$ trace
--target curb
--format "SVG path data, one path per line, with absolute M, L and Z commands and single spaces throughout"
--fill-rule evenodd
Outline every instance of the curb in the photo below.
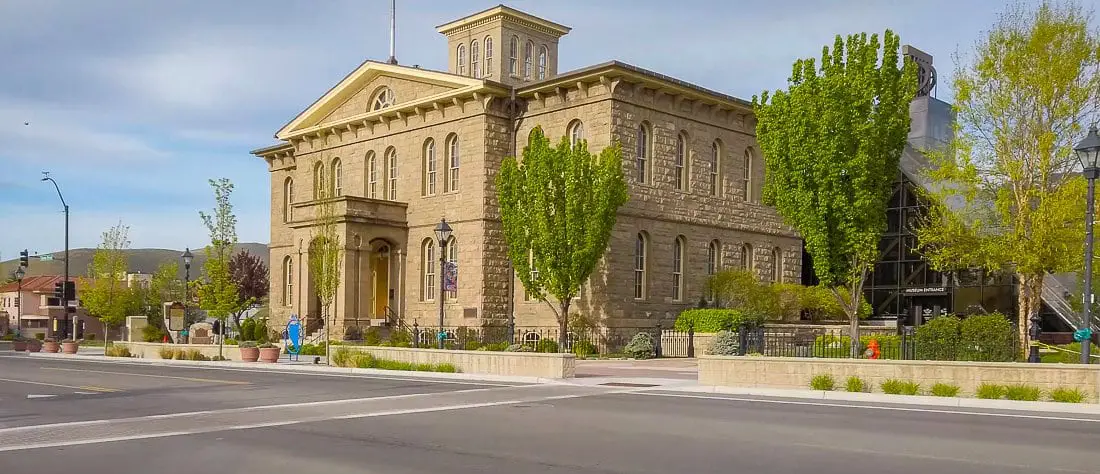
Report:
M 793 389 L 758 388 L 694 385 L 696 386 L 674 386 L 652 389 L 664 391 L 758 396 L 795 399 L 865 402 L 872 403 L 963 408 L 974 408 L 1052 413 L 1100 414 L 1100 404 L 1092 403 L 1082 403 L 1078 404 L 1043 401 L 1027 401 L 997 400 L 970 398 L 903 395 L 891 395 L 876 393 L 858 393 Z
M 234 361 L 198 361 L 109 357 L 101 355 L 76 355 L 27 352 L 26 357 L 50 359 L 75 360 L 94 362 L 125 363 L 155 366 L 188 366 L 212 369 L 228 369 L 267 372 L 300 373 L 307 374 L 357 376 L 381 376 L 422 379 L 440 382 L 454 381 L 473 382 L 497 382 L 527 384 L 564 384 L 566 379 L 552 379 L 540 377 L 463 373 L 447 373 L 335 367 L 325 365 L 250 363 Z

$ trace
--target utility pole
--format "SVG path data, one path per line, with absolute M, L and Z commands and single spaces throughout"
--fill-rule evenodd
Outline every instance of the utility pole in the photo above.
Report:
M 61 299 L 61 303 L 64 313 L 64 328 L 62 331 L 62 339 L 68 339 L 68 331 L 72 329 L 72 334 L 75 338 L 76 332 L 76 317 L 72 318 L 72 327 L 69 326 L 69 320 L 70 308 L 68 303 L 71 295 L 75 300 L 75 288 L 71 286 L 70 280 L 69 237 L 69 218 L 70 216 L 69 207 L 64 198 L 57 183 L 53 178 L 49 176 L 49 172 L 43 171 L 43 177 L 40 181 L 50 181 L 54 185 L 63 206 L 65 218 L 64 223 L 64 270 L 63 291 Z M 73 288 L 72 294 L 70 294 L 70 288 Z M 75 314 L 75 307 L 72 312 Z

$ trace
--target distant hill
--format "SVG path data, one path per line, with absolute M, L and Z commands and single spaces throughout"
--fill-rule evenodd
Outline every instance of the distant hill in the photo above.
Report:
M 126 251 L 130 273 L 154 273 L 159 266 L 166 263 L 177 262 L 180 267 L 180 275 L 182 279 L 184 270 L 180 256 L 184 250 L 158 249 L 130 249 Z M 32 255 L 30 265 L 26 272 L 28 276 L 41 275 L 60 275 L 64 274 L 63 249 L 53 253 L 54 261 L 40 261 Z M 83 276 L 87 274 L 88 268 L 92 261 L 95 249 L 83 248 L 79 249 L 70 249 L 70 275 Z M 268 245 L 260 243 L 242 243 L 235 246 L 234 253 L 244 250 L 259 257 L 266 265 L 269 260 Z M 200 275 L 206 259 L 205 252 L 201 249 L 191 249 L 194 256 L 191 271 L 192 278 Z M 15 269 L 18 263 L 18 254 L 15 259 L 0 262 L 0 281 L 4 281 Z

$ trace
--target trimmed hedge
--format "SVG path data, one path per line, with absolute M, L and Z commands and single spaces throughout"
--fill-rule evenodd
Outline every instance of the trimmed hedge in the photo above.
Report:
M 680 313 L 674 325 L 674 329 L 685 332 L 692 328 L 698 333 L 716 333 L 722 331 L 735 330 L 743 324 L 753 328 L 763 324 L 763 317 L 748 315 L 733 309 L 690 309 Z

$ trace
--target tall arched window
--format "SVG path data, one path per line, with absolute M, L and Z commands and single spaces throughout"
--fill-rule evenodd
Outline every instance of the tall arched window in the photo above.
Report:
M 573 120 L 569 125 L 568 130 L 568 134 L 570 138 L 570 142 L 571 146 L 576 146 L 577 143 L 584 139 L 584 128 L 583 123 L 579 120 Z
M 754 266 L 754 262 L 753 249 L 751 245 L 747 243 L 742 245 L 741 252 L 741 268 L 745 270 L 752 270 Z
M 634 298 L 640 300 L 645 299 L 647 295 L 646 286 L 647 281 L 646 276 L 646 257 L 648 244 L 646 236 L 642 233 L 636 235 L 636 243 L 634 251 Z
M 334 197 L 338 197 L 342 195 L 342 166 L 339 158 L 333 159 L 332 168 L 332 188 Z
M 438 264 L 435 255 L 435 244 L 434 239 L 428 238 L 423 241 L 422 248 L 422 263 L 421 268 L 422 284 L 421 301 L 431 301 L 435 299 L 436 275 L 436 268 Z
M 470 62 L 473 78 L 481 78 L 481 67 L 479 45 L 478 40 L 471 41 L 470 52 Z
M 531 79 L 533 62 L 533 43 L 529 40 L 524 47 L 524 63 L 523 78 L 527 80 Z
M 292 178 L 288 177 L 284 183 L 283 198 L 284 196 L 283 205 L 283 220 L 285 224 L 293 220 L 294 185 Z
M 424 172 L 423 176 L 422 195 L 428 196 L 436 194 L 437 169 L 437 165 L 435 153 L 434 140 L 430 138 L 424 143 L 423 154 L 423 166 Z
M 688 173 L 686 172 L 685 165 L 688 155 L 688 142 L 684 133 L 680 133 L 677 137 L 677 146 L 674 166 L 676 185 L 677 189 L 681 191 L 688 191 Z
M 529 269 L 530 281 L 538 281 L 539 276 L 539 272 L 537 266 L 535 262 L 533 253 L 533 249 L 529 249 L 528 262 L 530 270 Z M 530 301 L 535 295 L 529 292 L 525 286 L 524 291 L 524 301 Z
M 709 191 L 712 196 L 719 196 L 720 173 L 721 151 L 722 149 L 720 141 L 715 140 L 712 144 L 710 160 L 709 181 Z
M 398 177 L 397 156 L 395 148 L 391 147 L 386 151 L 386 159 L 388 170 L 387 177 L 389 182 L 388 183 L 387 191 L 389 195 L 389 200 L 396 201 L 397 197 L 397 181 Z
M 539 50 L 538 63 L 538 79 L 542 80 L 546 78 L 547 73 L 548 59 L 548 50 L 546 46 L 542 45 Z
M 720 243 L 718 240 L 714 240 L 708 245 L 707 264 L 707 275 L 715 275 L 720 267 Z
M 379 110 L 391 106 L 395 103 L 395 96 L 392 90 L 387 87 L 382 87 L 376 94 L 372 102 L 372 106 L 371 110 Z
M 325 168 L 324 163 L 318 161 L 314 167 L 314 199 L 324 198 L 326 193 Z
M 368 197 L 372 199 L 378 199 L 378 165 L 375 153 L 373 151 L 369 151 L 367 155 L 368 189 Z
M 456 57 L 457 71 L 459 75 L 466 75 L 466 48 L 464 44 L 459 44 L 457 48 Z
M 492 37 L 487 36 L 484 41 L 485 48 L 484 55 L 484 72 L 486 76 L 491 76 L 493 72 L 493 41 Z
M 782 251 L 779 247 L 775 247 L 772 251 L 773 272 L 772 279 L 773 282 L 782 282 L 783 265 L 782 256 Z
M 674 242 L 672 259 L 673 295 L 674 301 L 683 301 L 683 276 L 685 239 L 683 236 L 678 236 Z
M 518 75 L 519 40 L 518 36 L 513 35 L 510 42 L 509 54 L 510 52 L 509 61 L 509 74 L 514 77 Z
M 447 242 L 446 246 L 447 260 L 448 262 L 457 268 L 458 250 L 457 239 L 452 236 Z M 456 289 L 452 291 L 448 291 L 446 295 L 448 299 L 453 300 L 457 298 L 457 274 L 456 276 L 455 287 Z
M 644 184 L 648 182 L 648 164 L 650 160 L 652 150 L 651 141 L 651 130 L 648 123 L 642 122 L 638 128 L 636 138 L 636 175 L 638 182 Z
M 450 192 L 458 191 L 459 166 L 460 160 L 458 139 L 456 134 L 452 134 L 448 137 L 446 146 L 447 154 L 447 177 L 445 181 L 445 191 Z
M 744 163 L 743 186 L 743 195 L 745 201 L 753 201 L 751 181 L 753 162 L 753 152 L 751 148 L 745 150 Z
M 283 285 L 284 289 L 282 302 L 284 306 L 293 306 L 293 262 L 291 256 L 284 257 L 283 266 L 283 272 L 282 272 L 284 279 Z

